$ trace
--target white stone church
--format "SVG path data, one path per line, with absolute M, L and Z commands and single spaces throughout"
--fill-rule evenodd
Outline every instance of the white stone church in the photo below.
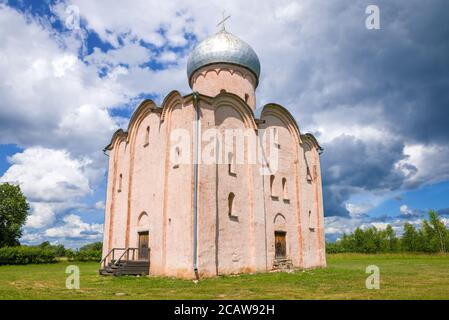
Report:
M 303 268 L 322 267 L 326 266 L 320 157 L 321 148 L 312 134 L 303 134 L 294 118 L 286 108 L 275 103 L 259 106 L 256 101 L 256 90 L 259 80 L 260 62 L 254 51 L 247 43 L 223 29 L 197 45 L 190 54 L 187 67 L 187 79 L 193 91 L 185 96 L 174 90 L 167 95 L 160 107 L 150 100 L 143 101 L 137 108 L 131 118 L 127 129 L 115 132 L 110 143 L 105 149 L 109 157 L 102 274 L 145 274 L 171 276 L 191 279 L 226 274 L 265 272 L 280 268 Z M 244 132 L 240 145 L 224 148 L 232 144 L 229 140 L 222 142 L 229 132 Z M 182 144 L 173 137 L 176 132 L 181 132 Z M 271 132 L 264 143 L 258 143 L 267 132 Z M 210 154 L 211 140 L 216 147 Z M 255 162 L 251 150 L 258 154 Z M 204 161 L 207 157 L 221 161 Z M 250 141 L 257 141 L 254 149 Z M 205 132 L 214 133 L 205 138 Z

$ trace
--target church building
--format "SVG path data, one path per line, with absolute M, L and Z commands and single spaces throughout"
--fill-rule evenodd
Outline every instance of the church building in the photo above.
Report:
M 322 149 L 312 134 L 302 133 L 292 114 L 284 107 L 275 103 L 257 105 L 256 94 L 261 69 L 258 56 L 248 44 L 223 28 L 219 32 L 199 43 L 189 55 L 187 66 L 187 78 L 192 92 L 186 95 L 174 90 L 167 95 L 160 107 L 150 100 L 143 101 L 134 112 L 125 131 L 121 129 L 115 132 L 105 152 L 109 157 L 102 263 L 100 274 L 145 274 L 193 279 L 226 274 L 265 272 L 278 269 L 313 268 L 326 266 L 320 156 Z

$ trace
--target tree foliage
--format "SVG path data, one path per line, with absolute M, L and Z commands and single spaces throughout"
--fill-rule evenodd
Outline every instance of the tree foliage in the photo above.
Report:
M 13 246 L 19 245 L 19 238 L 21 237 L 22 233 L 21 229 L 26 221 L 29 208 L 29 205 L 19 186 L 12 185 L 8 183 L 0 184 L 0 247 Z
M 48 240 L 36 246 L 38 248 L 50 251 L 57 257 L 65 257 L 73 261 L 100 261 L 102 252 L 102 242 L 98 242 L 87 244 L 78 249 L 74 249 L 66 248 L 61 244 L 52 245 Z
M 52 251 L 46 248 L 33 247 L 25 246 L 16 246 L 14 247 L 6 247 L 0 248 L 0 265 L 15 265 L 34 264 L 51 263 L 56 262 L 55 255 Z
M 352 252 L 365 253 L 383 253 L 404 251 L 411 252 L 449 252 L 449 231 L 440 219 L 435 211 L 429 211 L 429 220 L 424 220 L 420 229 L 416 229 L 411 223 L 404 223 L 402 238 L 397 236 L 391 225 L 387 225 L 386 230 L 379 230 L 374 227 L 364 229 L 358 228 L 352 233 L 348 235 L 344 234 L 341 239 L 333 243 L 328 243 L 326 247 L 327 252 L 332 253 Z
M 89 250 L 93 250 L 102 251 L 103 245 L 103 243 L 101 242 L 95 242 L 93 243 L 87 244 L 83 246 L 78 250 L 82 251 Z
M 49 241 L 46 241 L 37 246 L 38 247 L 42 249 L 47 249 L 53 252 L 56 258 L 57 257 L 63 257 L 67 256 L 67 249 L 61 244 L 51 245 Z

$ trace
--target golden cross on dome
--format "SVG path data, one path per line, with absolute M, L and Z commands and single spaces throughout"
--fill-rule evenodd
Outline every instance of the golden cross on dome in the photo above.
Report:
M 217 28 L 218 27 L 222 26 L 221 27 L 220 31 L 225 31 L 225 21 L 229 19 L 231 16 L 232 15 L 227 15 L 229 16 L 225 17 L 225 11 L 223 11 L 222 16 L 223 17 L 221 21 L 217 24 Z

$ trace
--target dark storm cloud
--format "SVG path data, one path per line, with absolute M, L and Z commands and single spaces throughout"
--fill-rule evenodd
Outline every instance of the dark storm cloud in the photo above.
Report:
M 386 127 L 392 132 L 401 136 L 410 141 L 428 143 L 446 143 L 449 139 L 449 130 L 447 124 L 449 116 L 449 21 L 447 17 L 449 10 L 449 3 L 445 1 L 402 1 L 399 5 L 389 2 L 380 2 L 382 18 L 384 23 L 382 31 L 372 37 L 366 37 L 365 41 L 373 41 L 376 47 L 366 44 L 359 54 L 365 54 L 369 59 L 365 70 L 361 69 L 361 76 L 365 76 L 373 89 L 369 97 L 383 106 L 383 119 Z M 350 54 L 351 61 L 356 61 L 357 57 Z
M 343 135 L 335 139 L 326 147 L 325 152 L 322 156 L 322 171 L 324 188 L 325 204 L 325 211 L 327 215 L 344 215 L 348 213 L 343 204 L 357 188 L 368 190 L 391 189 L 395 189 L 400 187 L 406 177 L 402 171 L 397 170 L 396 163 L 405 158 L 403 151 L 403 144 L 396 140 L 390 140 L 373 142 L 367 143 L 352 136 Z
M 419 173 L 420 168 L 401 162 L 401 166 L 397 165 L 398 161 L 406 159 L 404 145 L 437 145 L 445 150 L 449 149 L 449 29 L 449 1 L 360 1 L 350 6 L 343 2 L 333 2 L 322 8 L 323 19 L 333 19 L 333 23 L 323 27 L 318 38 L 304 39 L 308 54 L 303 56 L 295 71 L 302 72 L 300 104 L 298 117 L 319 127 L 324 113 L 331 112 L 336 116 L 331 120 L 341 126 L 364 125 L 373 127 L 390 138 L 359 138 L 355 131 L 323 143 L 325 151 L 322 157 L 323 182 L 325 202 L 325 212 L 327 216 L 348 214 L 344 204 L 356 190 L 370 191 L 407 189 L 417 187 L 426 181 L 409 179 Z M 365 9 L 368 4 L 378 5 L 380 9 L 381 30 L 368 30 L 364 27 Z M 429 164 L 437 170 L 442 165 L 440 159 L 429 159 Z M 439 177 L 427 177 L 435 180 Z
M 404 158 L 402 143 L 394 140 L 372 142 L 368 145 L 363 141 L 352 136 L 347 136 L 343 135 L 333 140 L 333 143 L 328 146 L 322 157 L 324 169 L 324 177 L 326 184 L 341 184 L 370 189 L 395 188 L 399 187 L 405 177 L 402 173 L 395 169 L 395 163 Z
M 330 77 L 322 79 L 339 81 L 343 84 L 340 90 L 318 102 L 317 108 L 321 109 L 334 108 L 340 105 L 348 105 L 357 108 L 367 108 L 380 105 L 382 113 L 377 119 L 370 119 L 382 127 L 410 141 L 429 143 L 446 143 L 449 139 L 449 62 L 449 1 L 375 1 L 380 8 L 381 30 L 368 30 L 363 27 L 366 15 L 360 14 L 366 5 L 354 5 L 350 15 L 340 11 L 343 4 L 331 6 L 329 14 L 334 16 L 337 23 L 327 31 L 326 41 L 331 41 L 317 56 L 324 65 L 319 72 L 327 71 Z M 359 3 L 372 4 L 372 1 L 363 1 Z M 352 86 L 345 85 L 345 82 L 357 84 Z M 346 17 L 350 21 L 340 21 Z

